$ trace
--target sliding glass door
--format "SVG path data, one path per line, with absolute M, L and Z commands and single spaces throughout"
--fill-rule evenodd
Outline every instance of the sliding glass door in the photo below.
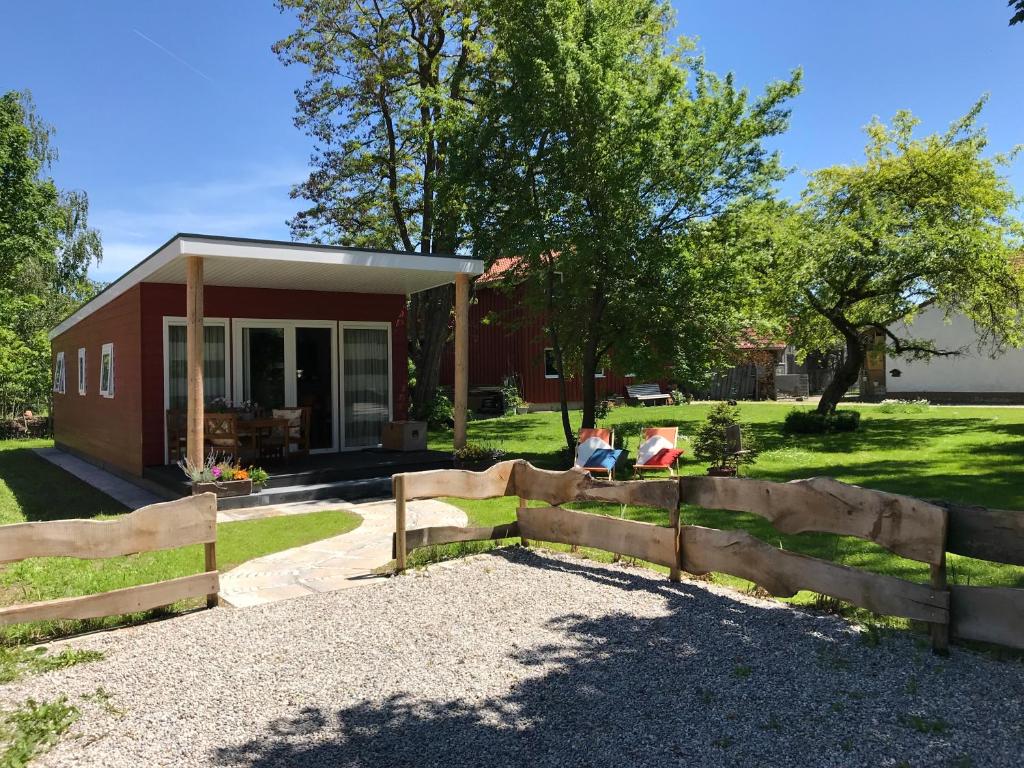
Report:
M 237 319 L 233 321 L 235 343 L 238 353 L 235 357 L 235 400 L 253 402 L 265 413 L 275 409 L 303 407 L 310 409 L 309 440 L 310 451 L 332 451 L 338 448 L 336 416 L 337 412 L 338 390 L 336 343 L 337 323 L 330 321 L 278 321 Z
M 363 326 L 343 324 L 341 337 L 342 363 L 343 439 L 346 448 L 375 446 L 380 444 L 383 425 L 391 419 L 390 326 Z

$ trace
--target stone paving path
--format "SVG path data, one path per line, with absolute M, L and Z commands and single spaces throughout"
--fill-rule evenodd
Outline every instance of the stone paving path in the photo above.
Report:
M 242 608 L 315 593 L 340 590 L 382 580 L 372 571 L 392 561 L 392 536 L 394 532 L 395 506 L 393 499 L 360 504 L 341 502 L 316 502 L 264 509 L 240 510 L 234 513 L 218 513 L 218 522 L 286 514 L 297 514 L 328 509 L 344 509 L 360 515 L 364 520 L 359 527 L 345 534 L 251 560 L 221 575 L 221 602 L 231 606 Z M 433 500 L 410 501 L 407 508 L 408 528 L 415 528 L 442 525 L 464 526 L 468 523 L 465 513 L 452 505 Z

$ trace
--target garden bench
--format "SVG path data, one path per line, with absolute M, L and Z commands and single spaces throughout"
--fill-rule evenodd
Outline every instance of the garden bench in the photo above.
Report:
M 671 399 L 671 395 L 666 393 L 662 393 L 658 384 L 636 384 L 634 385 L 626 385 L 627 399 L 632 402 L 644 405 L 661 402 L 668 403 Z

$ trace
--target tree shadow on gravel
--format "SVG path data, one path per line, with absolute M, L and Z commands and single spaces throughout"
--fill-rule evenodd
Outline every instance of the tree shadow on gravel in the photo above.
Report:
M 428 700 L 409 692 L 332 711 L 308 707 L 277 721 L 245 743 L 219 748 L 210 757 L 219 765 L 265 768 L 272 766 L 688 766 L 1012 765 L 1024 748 L 1024 666 L 1007 663 L 981 677 L 979 668 L 998 663 L 960 650 L 945 661 L 904 635 L 865 642 L 857 631 L 838 619 L 746 603 L 702 589 L 690 581 L 675 585 L 649 572 L 631 572 L 542 556 L 516 548 L 494 553 L 523 567 L 561 571 L 566 579 L 586 580 L 664 600 L 662 615 L 565 615 L 547 625 L 564 639 L 548 645 L 508 650 L 508 659 L 523 667 L 550 666 L 543 673 L 518 679 L 503 696 Z M 466 670 L 435 669 L 432 674 L 464 676 Z

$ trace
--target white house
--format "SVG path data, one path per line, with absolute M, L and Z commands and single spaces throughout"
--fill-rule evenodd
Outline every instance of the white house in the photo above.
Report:
M 964 348 L 963 354 L 949 357 L 938 356 L 912 362 L 886 355 L 886 397 L 905 399 L 925 398 L 932 402 L 957 403 L 1024 403 L 1024 349 L 1011 348 L 1001 354 L 990 347 L 978 348 L 978 334 L 971 320 L 961 315 L 956 315 L 947 320 L 940 309 L 929 309 L 917 316 L 911 325 L 900 322 L 890 328 L 902 337 L 933 340 L 938 348 L 946 350 Z

